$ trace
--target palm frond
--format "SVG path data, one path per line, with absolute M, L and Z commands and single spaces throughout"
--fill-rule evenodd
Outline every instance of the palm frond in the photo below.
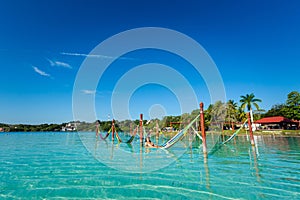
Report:
M 253 105 L 257 108 L 255 109 L 259 110 L 259 107 L 257 103 L 253 102 Z
M 262 100 L 260 99 L 252 99 L 252 102 L 262 102 Z

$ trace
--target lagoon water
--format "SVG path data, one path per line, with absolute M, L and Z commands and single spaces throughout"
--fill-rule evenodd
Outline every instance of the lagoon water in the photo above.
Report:
M 153 149 L 147 149 L 139 146 L 139 140 L 134 141 L 132 145 L 113 143 L 109 141 L 95 140 L 95 133 L 51 133 L 0 133 L 0 199 L 173 199 L 293 199 L 300 199 L 300 137 L 255 136 L 256 148 L 252 148 L 246 136 L 240 136 L 213 152 L 205 163 L 201 152 L 201 146 L 199 141 L 194 141 L 191 146 L 186 142 L 181 142 L 169 150 Z

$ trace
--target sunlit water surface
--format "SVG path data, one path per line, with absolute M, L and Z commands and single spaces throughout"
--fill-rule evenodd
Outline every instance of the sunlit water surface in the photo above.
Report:
M 300 137 L 287 137 L 255 136 L 256 148 L 250 146 L 246 136 L 240 136 L 210 154 L 204 163 L 200 141 L 195 140 L 190 147 L 188 140 L 180 142 L 169 150 L 153 149 L 148 149 L 140 146 L 138 139 L 134 141 L 132 145 L 112 143 L 112 141 L 95 140 L 95 133 L 54 133 L 0 133 L 0 199 L 300 199 Z M 158 143 L 164 142 L 160 139 Z

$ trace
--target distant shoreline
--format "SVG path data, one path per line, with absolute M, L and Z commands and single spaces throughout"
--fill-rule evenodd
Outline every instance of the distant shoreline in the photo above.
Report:
M 295 131 L 283 130 L 275 130 L 277 131 L 272 130 L 270 131 L 256 131 L 252 134 L 255 136 L 270 137 L 300 137 L 300 132 L 299 130 Z M 35 133 L 44 134 L 51 133 L 56 134 L 54 133 L 60 134 L 64 134 L 81 132 L 94 133 L 94 131 L 26 131 L 17 131 L 3 132 L 4 131 L 0 132 L 0 135 L 21 134 L 30 134 Z M 221 135 L 228 137 L 234 134 L 234 131 L 223 131 L 223 133 L 218 133 L 210 131 L 206 131 L 206 133 L 208 136 L 214 133 L 223 136 Z M 174 136 L 179 132 L 177 131 L 173 132 L 163 132 L 163 135 L 166 137 L 170 137 L 170 138 Z M 242 137 L 249 135 L 249 132 L 247 132 L 243 130 L 244 131 L 239 132 L 236 136 L 244 136 Z M 199 132 L 200 134 L 201 136 L 201 132 Z
M 287 137 L 291 136 L 296 137 L 300 137 L 300 130 L 261 130 L 253 132 L 253 135 L 258 136 L 270 136 Z M 236 132 L 232 130 L 226 130 L 221 133 L 219 131 L 217 134 L 225 135 L 226 136 L 230 136 Z M 242 130 L 236 135 L 239 136 L 244 136 L 249 135 L 249 131 Z M 170 136 L 171 137 L 178 133 L 179 132 L 164 132 L 162 133 L 166 136 Z M 206 133 L 207 135 L 215 133 L 212 131 L 206 131 Z M 200 134 L 202 133 L 200 132 L 199 132 Z

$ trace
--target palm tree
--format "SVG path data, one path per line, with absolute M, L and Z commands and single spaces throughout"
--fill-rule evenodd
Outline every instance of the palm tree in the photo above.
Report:
M 211 112 L 211 118 L 213 123 L 214 121 L 214 123 L 218 125 L 215 128 L 219 125 L 223 132 L 223 127 L 226 115 L 226 107 L 224 103 L 220 101 L 216 101 L 218 102 L 215 102 L 215 104 L 213 104 Z
M 226 121 L 230 123 L 232 127 L 232 130 L 234 130 L 234 123 L 237 119 L 237 104 L 238 103 L 234 102 L 234 100 L 229 100 L 227 103 L 226 107 L 227 109 Z
M 246 114 L 242 108 L 240 107 L 238 107 L 237 114 L 237 120 L 240 122 L 244 122 L 247 118 Z
M 255 96 L 252 92 L 249 96 L 249 94 L 246 94 L 246 96 L 239 96 L 241 97 L 240 102 L 241 104 L 242 102 L 241 107 L 242 109 L 246 109 L 244 108 L 247 107 L 247 109 L 250 113 L 251 117 L 252 122 L 253 121 L 252 110 L 252 104 L 257 110 L 261 110 L 260 109 L 257 103 L 258 102 L 262 102 L 262 100 L 260 99 L 255 98 Z

